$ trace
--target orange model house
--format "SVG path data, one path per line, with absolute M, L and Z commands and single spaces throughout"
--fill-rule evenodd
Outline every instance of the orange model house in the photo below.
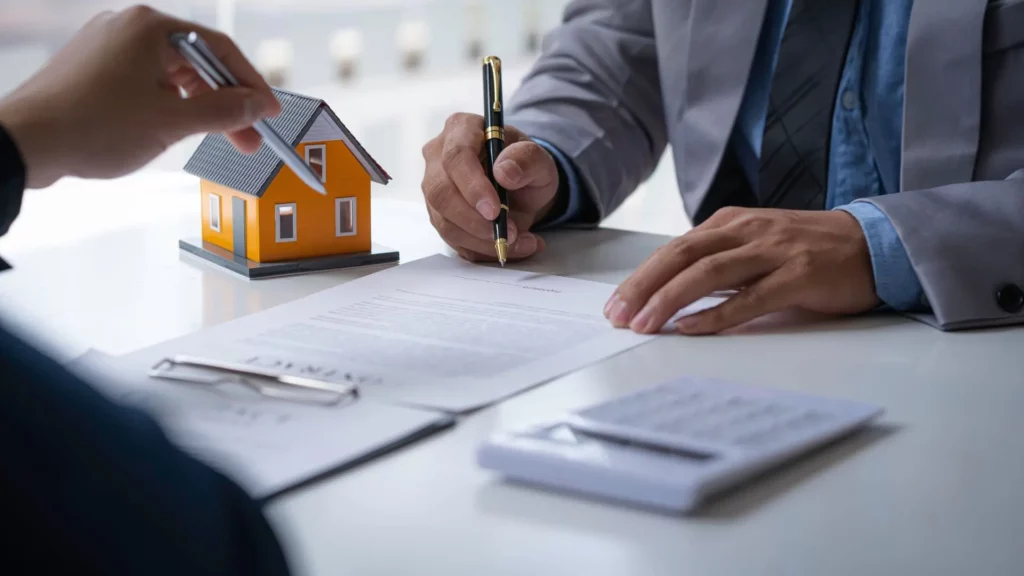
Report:
M 371 233 L 371 182 L 387 185 L 391 177 L 378 165 L 324 101 L 274 89 L 283 109 L 280 115 L 266 121 L 320 175 L 327 193 L 323 195 L 309 187 L 265 144 L 253 155 L 241 154 L 220 134 L 207 135 L 185 167 L 185 171 L 201 179 L 202 242 L 181 241 L 180 248 L 252 278 L 273 276 L 342 267 L 397 261 L 398 253 L 373 245 Z

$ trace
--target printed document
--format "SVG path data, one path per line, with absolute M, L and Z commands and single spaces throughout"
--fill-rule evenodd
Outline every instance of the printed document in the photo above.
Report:
M 328 407 L 273 400 L 246 393 L 244 389 L 216 391 L 206 386 L 146 378 L 147 366 L 137 357 L 112 358 L 97 352 L 90 352 L 68 366 L 113 400 L 145 410 L 160 423 L 170 439 L 181 448 L 232 478 L 254 498 L 267 498 L 298 485 L 391 451 L 453 424 L 452 417 L 433 412 L 357 399 Z
M 155 363 L 162 356 L 182 354 L 249 364 L 287 373 L 356 383 L 368 398 L 459 413 L 472 410 L 642 344 L 652 337 L 612 328 L 603 316 L 603 306 L 615 288 L 611 285 L 556 276 L 481 266 L 438 255 L 391 268 L 284 305 L 255 314 L 138 353 Z M 703 300 L 694 310 L 711 305 Z

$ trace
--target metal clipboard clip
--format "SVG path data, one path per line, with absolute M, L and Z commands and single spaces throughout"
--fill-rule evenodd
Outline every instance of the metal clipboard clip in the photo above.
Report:
M 150 369 L 148 375 L 155 378 L 208 386 L 215 391 L 222 391 L 223 387 L 230 385 L 241 385 L 265 397 L 287 401 L 332 406 L 347 400 L 352 402 L 359 397 L 359 389 L 355 384 L 335 382 L 285 374 L 237 363 L 179 355 L 161 360 Z

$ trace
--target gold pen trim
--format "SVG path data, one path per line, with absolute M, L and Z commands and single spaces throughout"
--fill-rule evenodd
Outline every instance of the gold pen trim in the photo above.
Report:
M 493 112 L 501 112 L 502 109 L 499 97 L 501 93 L 500 74 L 501 62 L 499 58 L 495 56 L 489 56 L 483 59 L 484 64 L 490 66 L 492 71 L 494 86 L 494 93 Z
M 497 256 L 499 261 L 502 266 L 506 263 L 507 259 L 508 244 L 506 239 L 500 239 L 495 242 L 495 247 Z
M 509 206 L 502 204 L 499 206 L 507 212 L 510 211 L 510 210 Z
M 486 129 L 485 134 L 485 140 L 495 139 L 504 140 L 504 129 L 500 127 L 491 127 Z

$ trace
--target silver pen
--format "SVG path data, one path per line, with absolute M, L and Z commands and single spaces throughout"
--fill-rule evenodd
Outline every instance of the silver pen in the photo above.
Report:
M 195 31 L 187 33 L 179 33 L 171 36 L 171 42 L 193 67 L 201 78 L 214 90 L 224 87 L 233 87 L 241 85 L 234 76 L 213 52 L 201 37 Z M 276 154 L 287 165 L 310 187 L 322 195 L 326 195 L 326 190 L 318 174 L 311 169 L 287 142 L 263 120 L 259 120 L 252 126 Z

